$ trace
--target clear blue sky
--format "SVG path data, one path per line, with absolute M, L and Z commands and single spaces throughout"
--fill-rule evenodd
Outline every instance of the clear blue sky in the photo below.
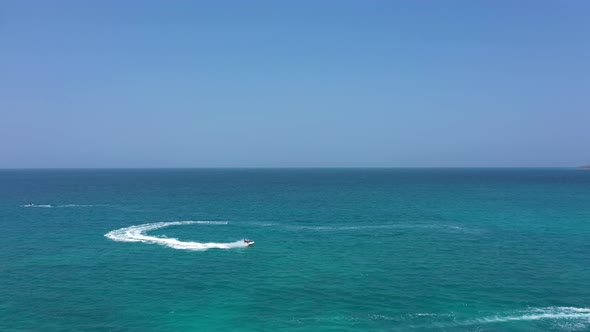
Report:
M 573 166 L 590 163 L 590 1 L 302 1 L 0 1 L 0 167 L 370 167 Z

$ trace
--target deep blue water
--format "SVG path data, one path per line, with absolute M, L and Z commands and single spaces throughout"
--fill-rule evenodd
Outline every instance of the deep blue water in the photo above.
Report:
M 238 169 L 177 170 L 0 170 L 0 331 L 590 331 L 590 171 L 565 169 Z M 246 248 L 234 242 L 250 237 L 257 244 Z M 145 225 L 154 222 L 201 221 L 197 223 Z M 117 235 L 114 240 L 104 235 L 114 231 Z

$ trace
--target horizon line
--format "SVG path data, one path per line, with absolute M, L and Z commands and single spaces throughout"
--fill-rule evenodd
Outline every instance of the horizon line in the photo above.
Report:
M 0 167 L 0 170 L 205 170 L 222 169 L 235 170 L 246 169 L 250 170 L 263 169 L 271 170 L 269 169 L 543 169 L 554 168 L 571 169 L 586 168 L 590 166 L 581 165 L 579 166 L 302 166 L 298 167 L 284 166 L 280 166 L 242 167 L 238 166 L 234 167 L 217 167 L 213 166 L 207 167 L 135 167 Z

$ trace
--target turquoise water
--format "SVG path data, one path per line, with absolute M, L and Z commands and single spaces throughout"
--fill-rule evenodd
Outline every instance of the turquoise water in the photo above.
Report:
M 210 170 L 0 170 L 0 331 L 590 331 L 590 172 L 572 169 L 373 169 Z M 257 244 L 246 248 L 234 242 L 250 237 Z

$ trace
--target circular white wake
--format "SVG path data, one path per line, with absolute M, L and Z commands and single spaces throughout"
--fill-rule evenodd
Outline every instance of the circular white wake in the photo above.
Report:
M 161 222 L 138 225 L 114 230 L 105 234 L 105 237 L 115 241 L 124 242 L 140 242 L 161 245 L 176 249 L 202 251 L 209 249 L 230 249 L 234 248 L 247 247 L 248 245 L 241 240 L 229 243 L 204 243 L 188 241 L 181 241 L 175 238 L 160 237 L 147 235 L 146 232 L 170 226 L 196 224 L 226 224 L 229 222 L 223 221 L 176 221 L 174 222 Z

